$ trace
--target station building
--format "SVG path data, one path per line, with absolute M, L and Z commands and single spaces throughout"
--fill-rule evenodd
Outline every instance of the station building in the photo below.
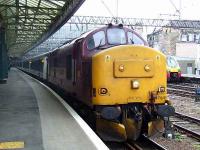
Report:
M 193 74 L 200 75 L 200 46 L 199 42 L 200 36 L 200 30 L 198 29 L 185 29 L 169 28 L 165 28 L 165 27 L 155 31 L 152 33 L 147 35 L 147 40 L 149 44 L 149 46 L 159 50 L 166 54 L 167 55 L 171 55 L 176 56 L 177 60 L 178 61 L 181 68 L 183 74 Z

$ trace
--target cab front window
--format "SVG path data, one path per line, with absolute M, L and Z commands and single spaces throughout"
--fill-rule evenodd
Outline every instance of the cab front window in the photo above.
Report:
M 126 40 L 125 31 L 123 29 L 117 28 L 111 28 L 107 30 L 107 33 L 108 43 L 114 45 L 126 44 Z
M 175 58 L 171 57 L 167 57 L 167 65 L 170 67 L 179 67 L 178 63 L 176 62 Z
M 128 32 L 128 36 L 127 34 L 128 38 L 128 43 L 130 44 L 143 45 L 144 45 L 144 43 L 142 39 L 132 32 Z
M 87 47 L 90 51 L 91 50 L 100 46 L 105 45 L 105 35 L 104 31 L 100 31 L 96 33 L 91 36 L 87 41 Z

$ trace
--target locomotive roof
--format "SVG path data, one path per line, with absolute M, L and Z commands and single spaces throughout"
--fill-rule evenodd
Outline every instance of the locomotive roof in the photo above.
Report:
M 77 40 L 85 38 L 92 33 L 103 29 L 114 27 L 118 27 L 127 29 L 131 30 L 138 35 L 137 32 L 133 31 L 133 30 L 123 26 L 122 24 L 117 25 L 109 24 L 108 25 L 98 28 L 90 30 L 90 31 L 84 33 L 78 37 L 66 43 L 65 43 L 62 45 L 56 48 L 49 52 L 44 53 L 40 55 L 33 57 L 29 59 L 26 60 L 30 60 L 39 58 L 47 56 L 47 55 L 55 52 L 69 45 L 70 45 L 74 44 Z
M 121 27 L 126 28 L 128 27 L 123 27 L 123 25 L 119 24 L 121 25 L 114 25 L 110 24 L 99 28 L 93 29 L 80 35 L 80 36 L 74 39 L 69 42 L 64 44 L 59 47 L 56 48 L 52 51 L 48 53 L 50 53 L 54 52 L 60 49 L 61 47 L 61 49 L 66 46 L 72 44 L 74 44 L 77 40 L 85 38 L 92 33 L 106 28 L 115 27 Z
M 39 58 L 44 57 L 51 53 L 55 52 L 56 51 L 65 46 L 75 43 L 76 40 L 84 38 L 92 32 L 98 29 L 94 29 L 92 30 L 91 30 L 82 34 L 82 35 L 68 42 L 63 44 L 63 45 L 60 46 L 55 48 L 51 51 L 38 55 L 31 58 L 26 59 L 25 61 L 36 59 L 41 59 Z M 101 27 L 104 28 L 106 27 Z M 101 29 L 100 27 L 99 29 Z

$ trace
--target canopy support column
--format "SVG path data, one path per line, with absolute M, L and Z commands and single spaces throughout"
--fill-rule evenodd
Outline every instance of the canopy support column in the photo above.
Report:
M 4 28 L 0 28 L 0 83 L 6 83 L 8 76 L 8 62 L 7 47 L 5 41 L 5 30 Z

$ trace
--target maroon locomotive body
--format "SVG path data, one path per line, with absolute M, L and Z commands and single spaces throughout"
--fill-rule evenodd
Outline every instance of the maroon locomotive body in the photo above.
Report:
M 114 44 L 109 44 L 107 37 L 105 36 L 103 41 L 99 40 L 101 37 L 103 32 L 106 33 L 108 28 L 107 26 L 84 34 L 80 37 L 65 45 L 57 49 L 48 56 L 48 81 L 61 88 L 65 90 L 66 93 L 71 95 L 81 101 L 82 101 L 89 106 L 92 106 L 92 56 L 101 51 L 108 48 L 115 46 Z M 123 27 L 123 31 L 133 33 L 137 39 L 139 43 L 133 43 L 133 41 L 127 40 L 123 45 L 129 44 L 133 44 L 148 45 L 137 33 L 132 30 L 128 28 Z M 92 44 L 91 38 L 95 39 Z M 116 28 L 114 25 L 109 28 Z M 97 43 L 94 43 L 96 39 Z
M 104 139 L 109 136 L 111 139 L 115 139 L 116 135 L 120 134 L 120 140 L 126 140 L 128 139 L 135 140 L 143 133 L 151 135 L 158 131 L 158 129 L 163 129 L 163 125 L 167 125 L 166 129 L 171 129 L 170 124 L 163 122 L 166 117 L 173 115 L 174 109 L 167 98 L 166 83 L 166 57 L 160 52 L 151 48 L 147 47 L 147 43 L 134 31 L 121 25 L 110 25 L 96 29 L 82 35 L 78 38 L 60 47 L 49 53 L 24 61 L 24 66 L 26 71 L 41 77 L 60 89 L 67 93 L 91 108 L 90 110 L 95 117 L 95 126 L 99 135 Z

